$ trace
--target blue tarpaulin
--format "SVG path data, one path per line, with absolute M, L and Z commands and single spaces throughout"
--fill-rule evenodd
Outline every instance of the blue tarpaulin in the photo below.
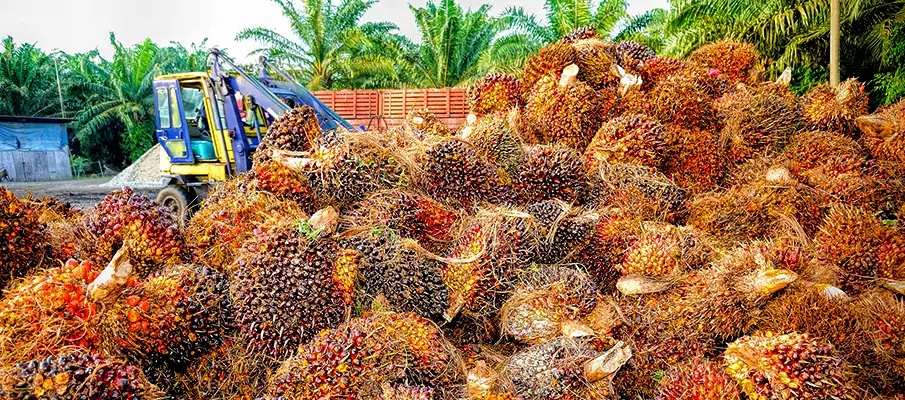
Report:
M 58 151 L 68 144 L 68 141 L 65 122 L 30 122 L 8 121 L 0 121 L 0 151 Z

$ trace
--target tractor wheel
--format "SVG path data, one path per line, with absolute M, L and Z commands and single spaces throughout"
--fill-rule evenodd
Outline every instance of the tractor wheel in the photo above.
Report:
M 193 190 L 177 185 L 169 185 L 159 191 L 156 198 L 157 202 L 163 205 L 173 213 L 182 224 L 188 221 L 192 207 L 195 205 L 197 198 Z

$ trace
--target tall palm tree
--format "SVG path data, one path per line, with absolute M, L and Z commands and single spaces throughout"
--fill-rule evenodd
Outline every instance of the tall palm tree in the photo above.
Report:
M 39 116 L 53 116 L 60 112 L 59 98 L 57 92 L 56 79 L 53 60 L 46 54 L 31 44 L 23 44 L 16 46 L 11 36 L 3 40 L 0 55 L 0 115 Z
M 396 29 L 395 25 L 388 23 L 376 23 L 360 25 L 360 20 L 366 12 L 377 0 L 343 0 L 338 4 L 334 4 L 332 0 L 301 0 L 301 9 L 297 8 L 293 0 L 272 0 L 281 7 L 283 14 L 290 22 L 295 38 L 289 38 L 265 27 L 245 29 L 237 34 L 236 40 L 253 40 L 265 46 L 251 53 L 267 55 L 273 61 L 283 63 L 291 70 L 300 73 L 302 79 L 307 82 L 310 89 L 330 88 L 337 82 L 347 78 L 354 68 L 362 68 L 386 66 L 386 60 L 376 55 L 372 58 L 361 57 L 361 51 L 368 46 L 371 39 Z M 353 60 L 352 55 L 360 56 Z
M 453 0 L 441 0 L 438 5 L 430 1 L 423 7 L 410 7 L 421 35 L 421 42 L 418 47 L 413 67 L 415 71 L 414 83 L 422 87 L 446 87 L 457 86 L 477 79 L 482 73 L 480 66 L 481 57 L 490 46 L 494 38 L 504 27 L 503 21 L 489 15 L 491 5 L 485 4 L 474 10 L 465 10 Z
M 163 51 L 149 39 L 131 48 L 125 47 L 116 40 L 115 36 L 111 33 L 110 40 L 114 50 L 113 60 L 79 72 L 85 81 L 102 83 L 102 88 L 90 96 L 90 103 L 79 112 L 76 123 L 76 137 L 81 141 L 90 142 L 113 124 L 121 124 L 125 130 L 122 135 L 121 142 L 127 158 L 131 161 L 137 158 L 154 144 L 154 115 L 152 83 L 155 76 L 171 71 L 172 60 L 167 58 L 167 52 Z
M 566 34 L 578 28 L 589 26 L 595 27 L 600 34 L 609 37 L 619 25 L 628 19 L 627 0 L 545 0 L 544 7 L 546 13 L 544 20 L 538 19 L 535 15 L 529 14 L 521 7 L 510 7 L 503 12 L 501 19 L 512 32 L 508 35 L 498 39 L 494 44 L 487 58 L 489 69 L 505 72 L 516 73 L 521 70 L 526 59 L 544 45 L 559 40 Z

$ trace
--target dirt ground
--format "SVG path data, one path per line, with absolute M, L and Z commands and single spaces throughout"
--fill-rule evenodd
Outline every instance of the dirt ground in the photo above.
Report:
M 74 207 L 84 210 L 90 208 L 103 199 L 105 195 L 113 189 L 102 186 L 112 178 L 110 177 L 101 178 L 65 181 L 31 182 L 4 182 L 0 185 L 10 190 L 18 197 L 24 197 L 28 195 L 35 197 L 47 196 L 69 203 Z M 136 191 L 146 193 L 153 199 L 156 195 L 156 189 L 136 189 Z

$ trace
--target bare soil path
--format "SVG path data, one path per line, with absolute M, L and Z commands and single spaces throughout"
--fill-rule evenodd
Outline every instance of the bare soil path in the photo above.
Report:
M 70 203 L 73 207 L 84 210 L 89 209 L 102 200 L 107 193 L 115 189 L 104 186 L 112 177 L 99 178 L 64 181 L 30 182 L 4 182 L 0 185 L 10 190 L 18 197 L 25 197 L 29 195 L 33 197 L 52 197 L 64 202 Z M 153 199 L 156 195 L 156 189 L 136 189 L 136 191 L 146 193 Z

